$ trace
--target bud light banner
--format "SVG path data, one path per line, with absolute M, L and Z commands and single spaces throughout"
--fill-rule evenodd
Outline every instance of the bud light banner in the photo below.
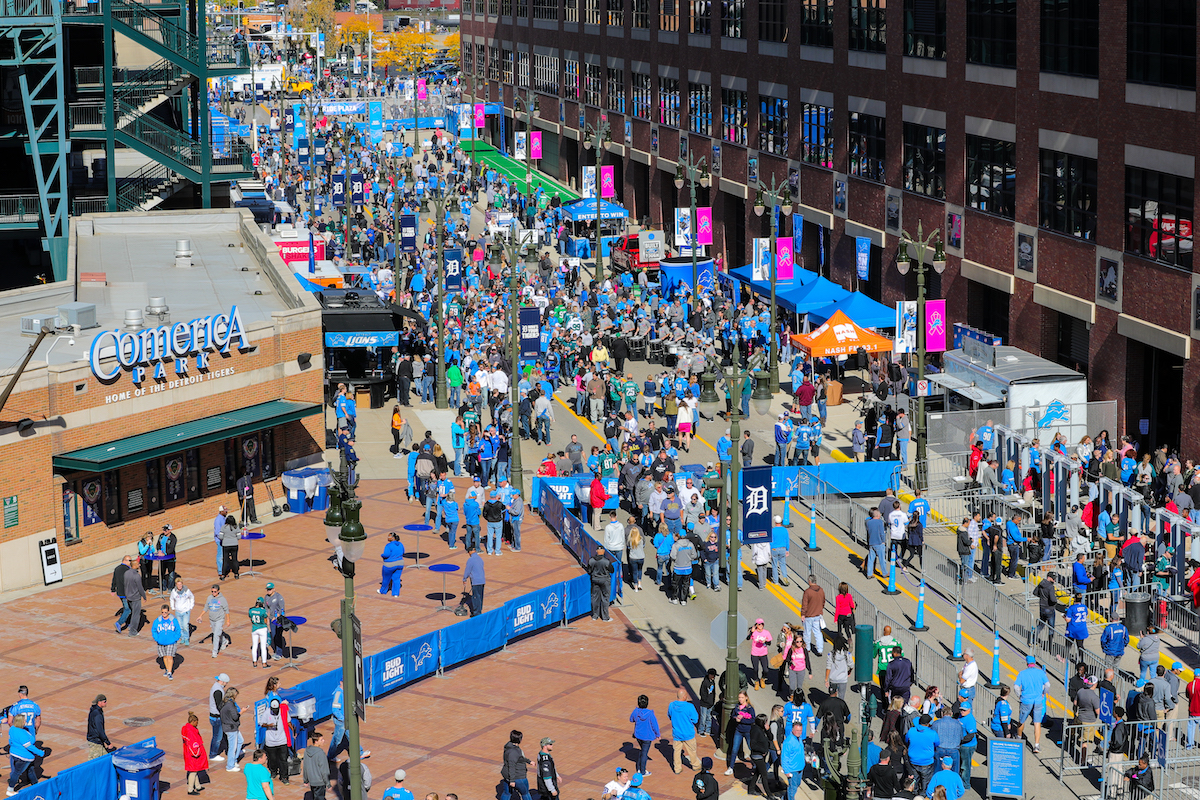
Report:
M 564 610 L 563 583 L 556 583 L 505 602 L 505 609 L 509 622 L 508 637 L 510 641 L 514 637 L 534 631 L 562 621 Z
M 531 142 L 530 157 L 534 160 L 539 160 L 543 158 L 542 143 L 542 132 L 538 131 L 531 132 Z
M 445 287 L 448 292 L 462 292 L 463 251 L 458 248 L 444 250 L 444 265 Z
M 615 196 L 615 167 L 611 166 L 601 166 L 601 198 L 611 198 Z
M 332 202 L 335 207 L 345 207 L 345 174 L 336 174 L 332 176 L 332 183 L 331 188 Z
M 435 672 L 439 664 L 440 642 L 440 631 L 433 631 L 402 643 L 369 657 L 370 665 L 366 672 L 369 677 L 369 697 L 376 698 Z
M 418 219 L 415 214 L 406 214 L 401 216 L 400 226 L 401 240 L 401 252 L 411 253 L 416 252 L 417 246 L 417 239 Z
M 702 245 L 713 245 L 713 216 L 712 207 L 696 207 L 697 229 L 697 244 Z
M 743 469 L 741 473 L 741 500 L 742 504 L 741 541 L 748 544 L 770 541 L 772 522 L 772 468 L 765 465 Z
M 476 129 L 481 129 L 485 127 L 485 112 L 486 106 L 483 104 L 476 104 L 474 108 L 474 124 Z
M 776 276 L 779 281 L 791 281 L 794 277 L 794 253 L 792 239 L 791 237 L 777 237 L 777 265 Z
M 865 280 L 869 279 L 870 260 L 871 250 L 871 241 L 869 237 L 856 237 L 856 269 L 858 280 Z
M 925 304 L 925 343 L 927 352 L 946 352 L 947 345 L 946 300 L 927 300 Z
M 383 110 L 381 101 L 371 101 L 369 104 L 369 127 L 370 139 L 373 144 L 377 144 L 383 141 Z
M 541 354 L 541 345 L 540 324 L 541 320 L 540 311 L 537 306 L 523 307 L 519 309 L 520 342 L 521 358 L 526 359 L 538 359 Z

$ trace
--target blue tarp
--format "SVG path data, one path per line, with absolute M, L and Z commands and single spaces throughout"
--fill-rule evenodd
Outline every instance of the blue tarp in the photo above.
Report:
M 832 317 L 835 312 L 840 310 L 852 321 L 861 327 L 878 328 L 895 328 L 895 310 L 867 296 L 861 292 L 856 292 L 838 301 L 811 312 L 810 317 L 814 324 L 820 324 Z
M 596 198 L 584 198 L 563 206 L 563 211 L 571 221 L 594 221 L 596 217 Z M 628 218 L 628 212 L 624 207 L 601 199 L 600 204 L 600 211 L 601 219 L 606 220 Z
M 842 300 L 851 294 L 847 290 L 823 277 L 819 277 L 811 282 L 789 297 L 797 313 L 806 314 Z
M 803 289 L 815 281 L 824 280 L 817 273 L 797 267 L 794 272 L 794 278 L 790 281 L 776 281 L 776 301 L 779 306 L 790 309 L 794 308 L 793 298 Z M 756 281 L 752 279 L 752 265 L 746 265 L 729 270 L 728 276 L 739 282 L 748 285 L 755 294 L 763 298 L 770 299 L 770 281 Z

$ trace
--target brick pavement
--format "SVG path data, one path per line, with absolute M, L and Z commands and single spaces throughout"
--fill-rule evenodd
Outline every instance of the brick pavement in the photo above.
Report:
M 243 734 L 252 734 L 250 704 L 261 695 L 268 676 L 279 675 L 285 687 L 340 665 L 339 643 L 328 628 L 342 596 L 341 578 L 331 567 L 321 514 L 308 514 L 268 524 L 252 555 L 263 574 L 222 583 L 232 611 L 232 647 L 213 660 L 207 643 L 184 649 L 174 682 L 168 682 L 154 661 L 154 646 L 147 628 L 135 640 L 110 632 L 117 601 L 108 593 L 109 576 L 56 588 L 0 606 L 0 669 L 7 679 L 0 688 L 0 702 L 13 702 L 17 684 L 28 684 L 44 715 L 39 738 L 49 750 L 43 774 L 50 774 L 84 760 L 87 709 L 96 693 L 108 695 L 107 732 L 117 746 L 155 735 L 168 754 L 162 778 L 172 786 L 168 796 L 185 794 L 179 732 L 189 710 L 198 713 L 202 734 L 208 739 L 205 695 L 216 673 L 228 672 L 243 694 Z M 557 738 L 556 758 L 564 783 L 564 799 L 596 797 L 617 764 L 631 764 L 634 746 L 628 716 L 640 692 L 650 695 L 662 727 L 670 733 L 665 711 L 678 681 L 651 646 L 619 612 L 609 624 L 588 619 L 514 643 L 509 649 L 415 684 L 368 707 L 363 732 L 379 797 L 397 767 L 408 769 L 413 793 L 454 791 L 463 799 L 495 797 L 502 747 L 511 728 L 525 730 L 526 754 L 533 758 L 542 735 Z M 441 578 L 424 570 L 407 570 L 399 599 L 377 595 L 380 555 L 387 531 L 421 519 L 419 505 L 404 500 L 401 481 L 377 480 L 361 484 L 362 522 L 371 538 L 355 584 L 368 654 L 458 620 L 450 614 L 434 612 L 441 590 Z M 532 512 L 526 516 L 522 553 L 485 558 L 487 581 L 486 609 L 549 583 L 579 575 L 579 568 Z M 248 622 L 244 613 L 270 579 L 285 597 L 288 613 L 310 618 L 295 637 L 301 670 L 250 669 L 248 653 Z M 207 545 L 179 553 L 179 573 L 202 601 L 215 577 L 214 548 Z M 657 798 L 691 798 L 687 775 L 672 776 L 663 752 L 654 756 L 647 788 Z M 209 787 L 217 798 L 244 798 L 244 781 L 216 764 Z M 464 550 L 449 553 L 444 542 L 422 537 L 422 549 L 434 561 L 464 562 Z M 153 718 L 146 727 L 130 727 L 122 721 L 137 716 Z M 300 785 L 281 789 L 280 797 L 302 797 Z M 145 605 L 148 618 L 156 613 L 160 602 L 152 596 Z M 193 643 L 208 632 L 207 620 L 192 635 Z M 410 554 L 416 542 L 406 535 L 403 539 Z

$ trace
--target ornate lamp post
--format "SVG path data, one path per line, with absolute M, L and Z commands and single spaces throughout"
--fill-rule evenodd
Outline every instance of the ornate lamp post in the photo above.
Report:
M 694 158 L 690 151 L 685 160 L 678 164 L 674 181 L 677 191 L 682 189 L 686 178 L 690 191 L 690 227 L 692 238 L 690 245 L 692 261 L 692 290 L 696 293 L 698 279 L 697 252 L 698 222 L 696 218 L 697 190 L 697 183 L 706 189 L 710 186 L 711 179 L 707 166 L 707 162 L 704 157 Z
M 518 89 L 513 90 L 513 99 L 514 117 L 517 113 L 519 105 L 525 110 L 527 124 L 526 131 L 525 162 L 526 166 L 526 188 L 525 193 L 528 198 L 531 194 L 531 182 L 532 140 L 532 118 L 534 113 L 540 112 L 540 101 L 537 95 L 533 93 L 531 89 L 527 89 L 525 98 L 520 94 Z M 532 94 L 532 100 L 528 99 Z
M 604 150 L 611 141 L 611 130 L 609 124 L 606 120 L 601 120 L 597 126 L 587 125 L 584 132 L 584 148 L 589 150 L 594 149 L 596 154 L 595 175 L 596 237 L 597 254 L 596 259 L 596 281 L 601 284 L 604 279 L 603 250 L 601 232 L 601 170 Z
M 780 387 L 779 370 L 779 346 L 778 342 L 776 293 L 777 275 L 777 242 L 778 230 L 774 210 L 777 204 L 785 216 L 792 214 L 792 200 L 790 190 L 786 182 L 781 186 L 776 183 L 776 177 L 772 174 L 770 187 L 764 186 L 759 189 L 754 206 L 754 214 L 761 217 L 769 204 L 771 210 L 770 233 L 770 315 L 770 342 L 768 374 L 769 387 L 772 394 L 777 393 Z

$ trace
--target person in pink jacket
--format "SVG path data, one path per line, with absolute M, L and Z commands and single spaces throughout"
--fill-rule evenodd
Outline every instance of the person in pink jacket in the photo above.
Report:
M 768 658 L 769 646 L 772 641 L 772 635 L 766 630 L 764 620 L 759 617 L 748 632 L 746 637 L 751 643 L 752 677 L 751 684 L 760 689 L 764 688 L 769 674 L 769 663 Z
M 847 583 L 842 581 L 838 586 L 838 592 L 835 598 L 835 624 L 839 632 L 850 642 L 854 641 L 854 627 L 855 621 L 854 614 L 856 603 Z
M 789 696 L 793 696 L 796 691 L 803 689 L 803 685 L 807 675 L 807 665 L 801 632 L 789 625 L 784 627 L 788 631 L 784 641 L 784 661 L 788 668 Z

